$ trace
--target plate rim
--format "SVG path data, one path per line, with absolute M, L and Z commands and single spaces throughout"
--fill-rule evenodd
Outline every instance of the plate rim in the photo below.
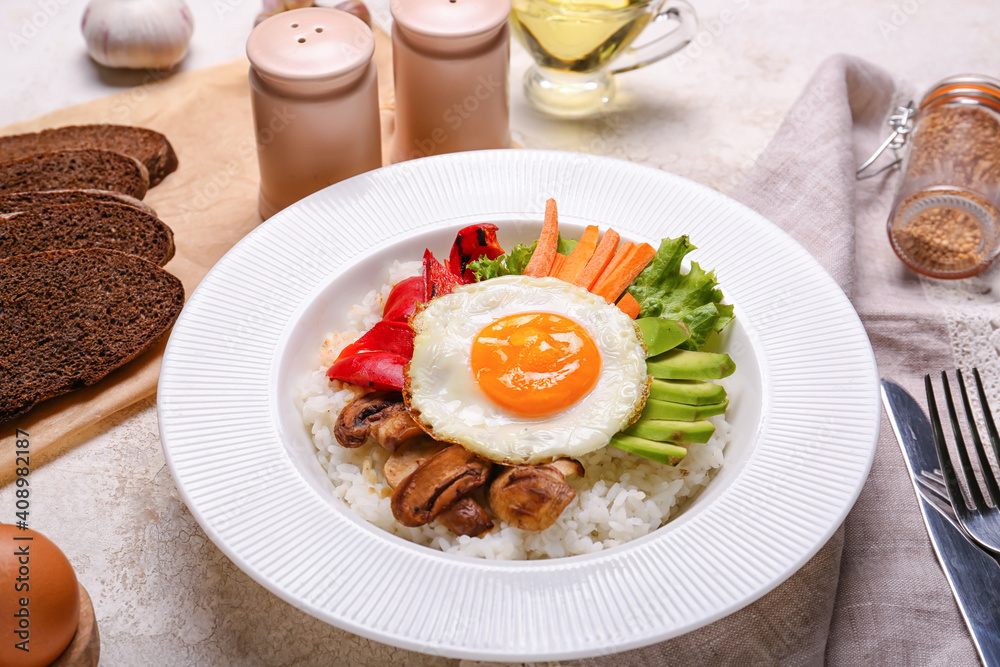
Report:
M 708 187 L 648 166 L 605 157 L 555 151 L 525 150 L 501 150 L 464 153 L 433 157 L 391 166 L 356 177 L 310 196 L 290 209 L 329 198 L 350 184 L 390 170 L 424 170 L 443 163 L 489 160 L 498 153 L 515 161 L 585 159 L 599 165 L 615 164 L 620 168 L 637 169 L 656 173 L 655 177 L 723 203 L 727 207 L 756 219 L 784 237 L 784 242 L 798 249 L 840 297 L 852 316 L 854 326 L 864 337 L 874 397 L 866 459 L 862 465 L 863 470 L 837 520 L 832 522 L 823 533 L 823 538 L 801 553 L 787 573 L 755 588 L 753 595 L 745 596 L 735 608 L 722 608 L 672 632 L 651 638 L 642 636 L 629 641 L 615 643 L 607 652 L 617 652 L 644 646 L 680 635 L 713 622 L 742 608 L 770 592 L 798 570 L 822 548 L 841 524 L 860 493 L 873 461 L 881 421 L 878 403 L 877 387 L 878 375 L 875 357 L 859 316 L 840 288 L 818 262 L 787 233 L 750 208 Z M 174 354 L 175 332 L 186 326 L 186 313 L 182 313 L 172 332 L 165 351 L 158 387 L 157 409 L 161 440 L 166 459 L 185 504 L 213 542 L 242 570 L 277 596 L 296 607 L 335 626 L 377 641 L 424 653 L 457 658 L 504 660 L 572 659 L 600 654 L 591 647 L 575 651 L 530 653 L 434 646 L 402 636 L 392 635 L 332 614 L 300 598 L 262 573 L 219 533 L 191 493 L 172 447 L 167 443 L 172 439 L 171 418 L 164 409 L 160 397 L 171 393 L 167 383 L 171 377 Z M 211 284 L 214 274 L 227 271 L 229 263 L 252 247 L 258 238 L 279 226 L 289 215 L 286 209 L 258 227 L 236 244 L 207 274 L 187 302 L 201 304 L 203 287 Z M 614 559 L 616 549 L 588 555 L 601 557 L 592 560 Z M 538 569 L 538 561 L 514 564 L 510 567 Z M 430 224 L 410 231 L 418 236 L 432 228 Z M 558 559 L 545 565 L 555 567 L 568 559 Z M 765 416 L 761 414 L 760 431 L 766 431 Z M 468 558 L 437 552 L 438 556 L 462 559 Z M 493 565 L 493 561 L 481 561 Z

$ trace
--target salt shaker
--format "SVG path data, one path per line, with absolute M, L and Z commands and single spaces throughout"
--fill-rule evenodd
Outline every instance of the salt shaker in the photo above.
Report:
M 375 42 L 371 30 L 363 21 L 345 12 L 328 8 L 307 8 L 280 13 L 258 24 L 247 41 L 247 51 L 260 174 L 259 211 L 264 219 L 300 199 L 335 182 L 381 167 L 380 119 L 375 65 L 372 59 Z
M 1000 254 L 1000 81 L 980 75 L 961 75 L 942 80 L 926 93 L 918 106 L 900 110 L 906 123 L 913 114 L 912 127 L 905 127 L 903 135 L 910 147 L 903 166 L 903 177 L 889 217 L 888 232 L 894 250 L 904 263 L 918 273 L 937 278 L 963 278 L 978 274 L 990 266 Z
M 505 148 L 509 146 L 509 30 L 507 20 L 511 9 L 510 0 L 407 0 L 392 3 L 393 26 L 392 31 L 394 75 L 396 102 L 396 128 L 390 156 L 392 162 L 458 151 Z

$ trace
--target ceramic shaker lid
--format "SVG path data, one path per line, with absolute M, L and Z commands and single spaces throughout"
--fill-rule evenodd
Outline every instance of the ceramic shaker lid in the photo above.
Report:
M 373 56 L 375 43 L 371 29 L 361 20 L 345 12 L 329 8 L 306 8 L 279 13 L 265 20 L 252 31 L 247 42 L 247 55 L 255 71 L 267 83 L 278 88 L 310 86 L 317 92 L 338 87 L 358 76 Z
M 391 8 L 394 21 L 409 32 L 440 38 L 465 38 L 495 31 L 506 22 L 511 10 L 510 0 L 407 0 L 392 3 Z

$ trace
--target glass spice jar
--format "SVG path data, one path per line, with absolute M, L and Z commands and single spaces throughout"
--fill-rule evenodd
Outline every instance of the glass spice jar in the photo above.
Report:
M 908 135 L 909 152 L 904 162 L 902 180 L 889 216 L 888 233 L 894 251 L 908 267 L 921 274 L 937 278 L 964 278 L 978 274 L 990 266 L 1000 253 L 1000 81 L 980 75 L 961 75 L 938 82 L 921 100 Z

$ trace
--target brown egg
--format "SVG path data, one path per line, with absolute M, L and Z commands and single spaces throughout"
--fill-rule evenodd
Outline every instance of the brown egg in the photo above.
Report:
M 71 564 L 61 550 L 45 536 L 33 530 L 21 530 L 10 524 L 0 524 L 0 632 L 0 665 L 15 665 L 19 667 L 43 667 L 56 659 L 69 645 L 79 624 L 80 606 L 79 586 Z

